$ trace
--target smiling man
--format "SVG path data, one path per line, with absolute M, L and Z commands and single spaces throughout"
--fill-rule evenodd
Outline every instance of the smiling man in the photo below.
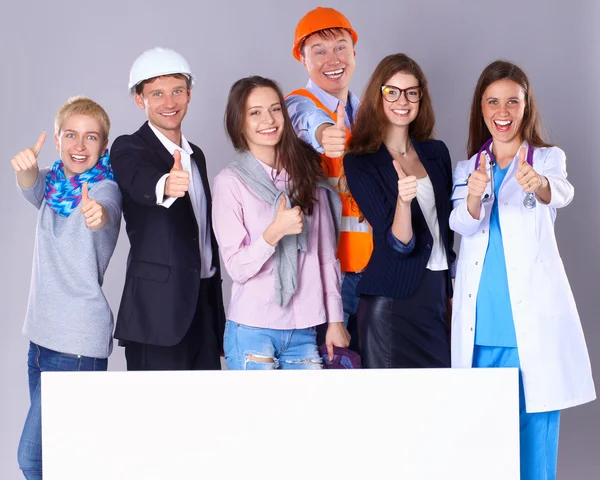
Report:
M 298 136 L 321 154 L 325 171 L 333 185 L 343 187 L 346 182 L 338 180 L 342 174 L 342 163 L 346 143 L 350 137 L 351 127 L 360 104 L 359 98 L 348 90 L 355 68 L 355 44 L 359 38 L 347 18 L 335 9 L 318 7 L 305 15 L 297 24 L 292 53 L 308 72 L 309 80 L 306 88 L 293 91 L 286 98 L 286 103 L 293 126 Z M 372 235 L 368 223 L 360 219 L 361 215 L 348 192 L 342 192 L 342 220 L 338 252 L 343 277 L 342 290 L 345 323 L 352 337 L 351 348 L 357 350 L 357 334 L 355 315 L 359 299 L 355 294 L 356 287 L 361 277 L 361 273 L 367 265 L 372 251 Z
M 117 137 L 112 147 L 112 166 L 123 197 L 123 210 L 130 247 L 125 284 L 118 316 L 115 336 L 125 348 L 128 370 L 192 370 L 219 369 L 225 319 L 222 298 L 218 251 L 211 225 L 211 199 L 204 155 L 200 149 L 187 141 L 182 132 L 182 123 L 187 111 L 195 79 L 186 60 L 175 51 L 158 47 L 145 52 L 136 59 L 130 71 L 129 89 L 138 107 L 144 111 L 148 119 L 136 133 Z

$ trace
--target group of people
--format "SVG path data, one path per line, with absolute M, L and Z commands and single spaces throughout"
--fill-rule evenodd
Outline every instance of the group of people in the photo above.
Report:
M 453 176 L 449 151 L 443 142 L 433 138 L 435 119 L 427 78 L 417 62 L 402 53 L 386 56 L 371 75 L 361 99 L 348 90 L 355 67 L 357 34 L 346 17 L 334 9 L 320 7 L 307 13 L 297 25 L 292 54 L 308 71 L 308 85 L 285 96 L 275 81 L 258 76 L 239 79 L 230 89 L 225 115 L 226 131 L 238 157 L 217 175 L 210 189 L 203 151 L 183 136 L 182 125 L 196 80 L 186 60 L 174 50 L 155 48 L 137 57 L 130 71 L 129 91 L 148 119 L 137 132 L 116 138 L 108 155 L 110 121 L 104 109 L 88 97 L 73 97 L 56 115 L 54 140 L 60 157 L 49 169 L 37 167 L 45 135 L 11 160 L 22 196 L 39 210 L 31 287 L 23 335 L 30 340 L 28 365 L 31 404 L 19 446 L 18 461 L 27 479 L 42 479 L 40 376 L 41 371 L 106 370 L 113 339 L 113 316 L 102 290 L 103 277 L 118 238 L 122 212 L 130 244 L 125 283 L 114 335 L 124 347 L 128 370 L 220 369 L 220 355 L 224 355 L 228 369 L 321 369 L 324 359 L 318 348 L 325 345 L 329 361 L 341 347 L 358 351 L 364 368 L 518 367 L 520 387 L 521 479 L 553 479 L 556 475 L 560 410 L 594 400 L 595 391 L 581 323 L 557 247 L 553 226 L 557 211 L 571 202 L 575 190 L 567 180 L 565 152 L 543 139 L 531 85 L 525 73 L 515 64 L 498 60 L 485 67 L 475 87 L 471 108 L 467 160 L 458 163 Z M 219 254 L 233 282 L 227 315 L 223 307 Z M 460 254 L 456 262 L 453 231 L 462 235 Z

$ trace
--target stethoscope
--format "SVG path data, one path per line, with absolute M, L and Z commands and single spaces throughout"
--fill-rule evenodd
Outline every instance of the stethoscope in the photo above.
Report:
M 480 149 L 476 157 L 475 164 L 475 171 L 479 168 L 481 153 L 485 153 L 488 162 L 490 166 L 490 178 L 491 194 L 485 194 L 482 200 L 484 202 L 493 201 L 494 197 L 494 166 L 496 165 L 496 161 L 495 157 L 489 148 L 493 141 L 493 137 L 492 137 L 486 141 Z M 533 192 L 528 192 L 523 201 L 523 206 L 528 209 L 536 207 L 537 201 Z M 533 168 L 533 149 L 528 145 L 526 160 L 529 165 Z

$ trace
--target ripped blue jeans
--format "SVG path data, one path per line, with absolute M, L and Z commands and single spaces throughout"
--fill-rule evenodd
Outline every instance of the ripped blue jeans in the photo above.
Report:
M 225 328 L 224 347 L 227 370 L 263 370 L 286 369 L 322 369 L 322 360 L 319 354 L 316 339 L 316 327 L 302 329 L 280 330 L 247 326 L 228 320 Z

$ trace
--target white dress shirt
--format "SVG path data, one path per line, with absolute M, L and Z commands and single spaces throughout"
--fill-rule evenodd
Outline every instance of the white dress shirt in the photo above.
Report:
M 213 266 L 213 257 L 210 234 L 208 226 L 209 219 L 208 215 L 206 195 L 204 191 L 201 177 L 197 165 L 191 161 L 191 156 L 194 152 L 182 133 L 181 138 L 181 148 L 171 141 L 154 126 L 149 123 L 151 129 L 170 154 L 174 155 L 175 150 L 179 150 L 181 155 L 181 163 L 184 170 L 190 173 L 190 177 L 189 194 L 192 206 L 199 230 L 199 248 L 201 259 L 201 278 L 210 278 L 215 274 L 216 270 Z M 157 204 L 168 209 L 179 197 L 164 196 L 165 185 L 169 174 L 166 174 L 157 181 L 156 192 Z
M 430 257 L 426 268 L 432 271 L 448 270 L 448 264 L 446 254 L 441 239 L 435 200 L 434 189 L 429 175 L 421 179 L 417 179 L 417 200 L 424 216 L 428 227 L 433 238 L 433 244 Z

